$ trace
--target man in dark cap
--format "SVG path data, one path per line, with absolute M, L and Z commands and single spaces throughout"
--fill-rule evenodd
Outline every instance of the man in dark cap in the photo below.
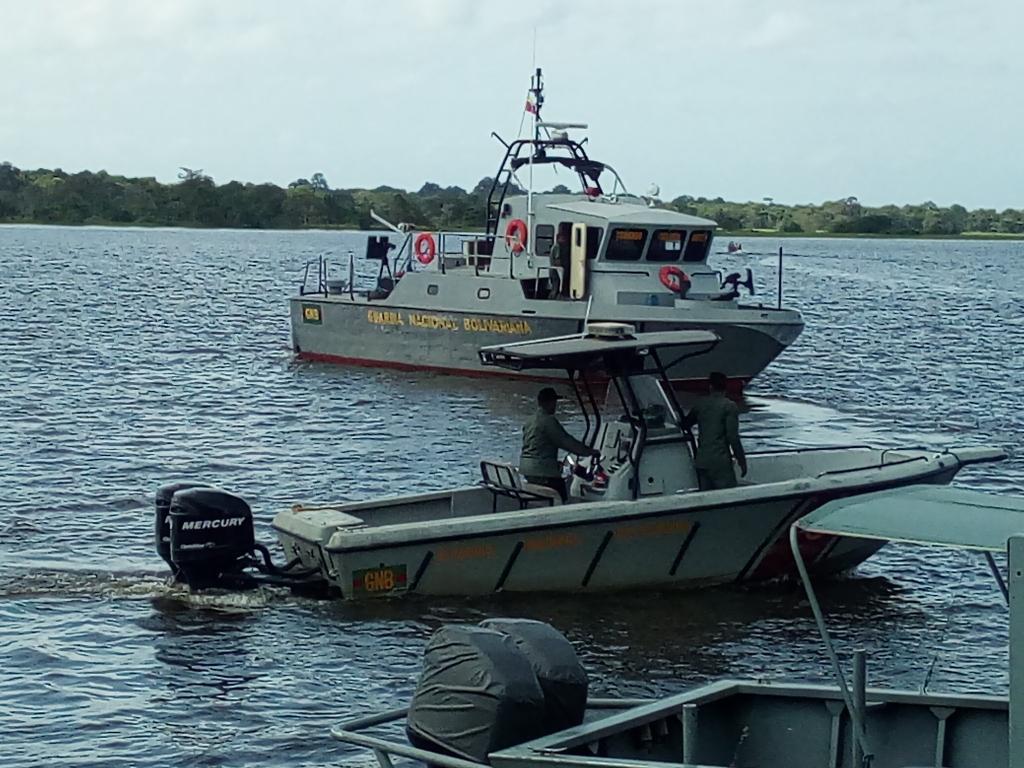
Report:
M 723 373 L 715 372 L 709 375 L 709 394 L 696 402 L 683 420 L 685 427 L 698 426 L 698 444 L 694 461 L 700 491 L 735 487 L 737 483 L 733 462 L 733 456 L 743 477 L 748 473 L 745 453 L 739 435 L 737 405 L 726 396 L 727 379 Z
M 557 402 L 561 398 L 553 388 L 545 387 L 537 394 L 538 410 L 523 426 L 523 444 L 519 470 L 528 482 L 552 488 L 560 494 L 563 503 L 568 499 L 565 481 L 562 476 L 558 456 L 559 449 L 581 456 L 600 456 L 600 451 L 589 447 L 566 432 L 555 415 Z

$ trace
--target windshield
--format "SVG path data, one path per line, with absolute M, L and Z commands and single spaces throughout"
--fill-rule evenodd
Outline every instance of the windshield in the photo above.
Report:
M 674 262 L 679 260 L 683 250 L 683 244 L 686 238 L 686 231 L 681 229 L 657 229 L 654 233 L 647 255 L 647 260 L 655 262 Z
M 643 229 L 616 228 L 612 230 L 606 253 L 606 259 L 612 261 L 638 261 L 642 256 L 647 237 L 647 231 Z

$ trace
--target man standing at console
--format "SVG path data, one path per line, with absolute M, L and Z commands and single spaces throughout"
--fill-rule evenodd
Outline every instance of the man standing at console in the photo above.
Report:
M 733 465 L 733 456 L 740 469 L 741 476 L 747 476 L 747 466 L 745 454 L 739 435 L 737 405 L 726 396 L 727 379 L 720 371 L 709 375 L 709 394 L 696 402 L 683 420 L 684 426 L 688 428 L 696 425 L 698 429 L 698 444 L 694 462 L 700 490 L 709 490 L 731 488 L 738 484 Z
M 555 415 L 559 396 L 552 387 L 544 387 L 537 395 L 538 411 L 523 425 L 523 442 L 519 469 L 528 482 L 557 490 L 564 504 L 567 499 L 567 490 L 558 458 L 559 449 L 581 456 L 600 456 L 600 451 L 590 447 L 568 434 Z

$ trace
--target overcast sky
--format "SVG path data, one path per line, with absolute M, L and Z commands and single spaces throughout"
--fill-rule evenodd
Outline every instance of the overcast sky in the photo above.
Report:
M 979 207 L 1024 207 L 1024 46 L 1024 2 L 943 0 L 704 0 L 583 0 L 61 0 L 0 0 L 0 158 L 23 168 L 58 167 L 174 179 L 179 165 L 203 169 L 215 179 L 283 183 L 321 171 L 337 187 L 389 185 L 417 190 L 425 181 L 468 188 L 495 170 L 501 156 L 490 131 L 513 137 L 519 126 L 535 47 L 547 84 L 546 119 L 590 122 L 590 154 L 615 166 L 633 192 L 643 192 L 656 181 L 666 199 L 685 194 L 745 200 L 771 196 L 781 202 L 814 202 L 854 195 L 869 204 L 933 201 Z

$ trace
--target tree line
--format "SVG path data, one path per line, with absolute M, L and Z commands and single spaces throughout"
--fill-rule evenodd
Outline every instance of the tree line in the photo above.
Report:
M 371 189 L 333 189 L 321 172 L 283 186 L 234 182 L 219 185 L 200 170 L 183 168 L 176 183 L 162 183 L 151 177 L 133 178 L 109 174 L 104 171 L 68 173 L 58 169 L 21 170 L 9 163 L 0 163 L 0 222 L 80 225 L 97 224 L 275 229 L 327 227 L 369 229 L 377 226 L 370 215 L 371 208 L 394 223 L 403 222 L 430 229 L 482 229 L 486 218 L 486 200 L 492 179 L 485 177 L 471 189 L 427 183 L 415 192 L 384 186 Z M 670 201 L 655 201 L 660 206 L 712 219 L 729 232 L 766 231 L 793 234 L 957 235 L 965 233 L 1024 234 L 1024 210 L 967 209 L 960 205 L 942 207 L 930 202 L 915 205 L 868 207 L 851 197 L 815 205 L 780 205 L 769 198 L 756 202 L 730 202 L 720 198 L 682 196 Z M 569 192 L 561 185 L 552 191 Z

